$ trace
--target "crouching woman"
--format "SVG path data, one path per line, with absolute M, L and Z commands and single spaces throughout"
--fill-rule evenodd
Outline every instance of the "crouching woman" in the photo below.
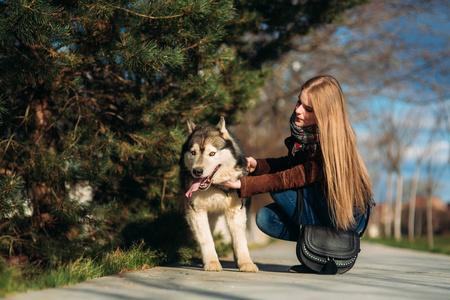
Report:
M 274 202 L 260 209 L 256 217 L 256 223 L 263 232 L 274 238 L 292 241 L 297 241 L 299 234 L 299 212 L 297 200 L 300 192 L 303 199 L 303 224 L 328 226 L 346 230 L 361 231 L 366 223 L 364 214 L 366 206 L 371 203 L 373 194 L 370 176 L 356 148 L 357 140 L 355 133 L 348 119 L 343 92 L 337 80 L 330 76 L 318 76 L 309 80 L 303 85 L 294 110 L 290 118 L 291 135 L 284 141 L 289 153 L 284 157 L 260 159 L 247 158 L 250 175 L 234 182 L 223 182 L 224 186 L 238 189 L 241 198 L 269 192 Z

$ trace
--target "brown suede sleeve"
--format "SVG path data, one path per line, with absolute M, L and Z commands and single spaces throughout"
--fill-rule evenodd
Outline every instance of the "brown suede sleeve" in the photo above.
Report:
M 254 175 L 270 174 L 274 173 L 279 172 L 283 170 L 286 170 L 288 165 L 288 157 L 286 156 L 284 157 L 276 158 L 260 159 L 256 159 L 257 163 L 257 165 L 255 171 L 251 174 Z
M 251 172 L 252 175 L 257 175 L 268 174 L 270 170 L 270 168 L 269 164 L 268 164 L 266 159 L 256 159 L 257 163 L 257 165 L 255 170 L 252 174 Z
M 253 176 L 241 178 L 241 182 L 240 197 L 249 197 L 258 194 L 269 192 L 284 190 L 302 187 L 311 183 L 316 182 L 323 181 L 324 177 L 322 165 L 318 161 L 312 160 L 294 167 L 290 169 L 272 174 L 265 174 L 258 176 Z

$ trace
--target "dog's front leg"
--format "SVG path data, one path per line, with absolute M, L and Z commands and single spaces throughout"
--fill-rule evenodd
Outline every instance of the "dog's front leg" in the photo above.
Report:
M 222 267 L 218 259 L 217 252 L 216 254 L 213 238 L 208 220 L 208 216 L 206 211 L 202 210 L 188 210 L 186 217 L 192 231 L 201 249 L 202 257 L 203 262 L 205 271 L 221 271 Z
M 245 208 L 234 207 L 229 209 L 225 212 L 225 216 L 228 226 L 232 240 L 234 252 L 238 267 L 241 272 L 259 272 L 258 268 L 251 260 L 248 248 L 246 234 L 246 219 Z

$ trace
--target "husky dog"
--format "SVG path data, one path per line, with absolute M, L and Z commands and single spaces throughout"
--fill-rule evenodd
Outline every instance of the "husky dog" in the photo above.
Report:
M 183 198 L 187 221 L 200 247 L 205 271 L 221 271 L 222 267 L 215 249 L 212 233 L 219 216 L 224 214 L 230 233 L 236 262 L 241 272 L 258 272 L 257 266 L 252 262 L 247 245 L 246 232 L 246 214 L 244 206 L 236 191 L 216 184 L 226 181 L 236 181 L 247 174 L 247 163 L 246 158 L 237 139 L 225 128 L 225 121 L 222 116 L 216 127 L 212 125 L 203 127 L 197 126 L 188 118 L 189 137 L 182 147 L 182 154 L 180 160 L 180 181 L 183 191 L 187 192 Z

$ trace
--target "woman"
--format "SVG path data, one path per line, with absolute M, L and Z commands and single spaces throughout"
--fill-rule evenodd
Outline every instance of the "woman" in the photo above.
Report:
M 303 224 L 330 226 L 347 230 L 361 231 L 365 224 L 364 212 L 366 205 L 370 203 L 373 193 L 369 174 L 356 148 L 357 139 L 354 131 L 347 117 L 344 96 L 341 88 L 336 79 L 330 76 L 318 76 L 307 81 L 303 86 L 294 111 L 290 119 L 291 136 L 284 140 L 289 152 L 287 156 L 274 159 L 261 159 L 247 158 L 251 175 L 234 182 L 223 182 L 224 186 L 238 189 L 242 198 L 262 193 L 270 192 L 274 202 L 259 210 L 256 217 L 256 223 L 263 232 L 275 238 L 293 241 L 297 241 L 299 233 L 299 220 L 297 204 L 297 193 L 302 193 L 304 203 Z

